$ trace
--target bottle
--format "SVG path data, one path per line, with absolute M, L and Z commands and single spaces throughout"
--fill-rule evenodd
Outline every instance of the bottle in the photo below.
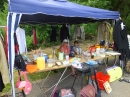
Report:
M 94 57 L 94 52 L 92 52 L 91 55 L 91 59 L 95 58 Z
M 69 61 L 69 55 L 64 56 L 66 57 L 66 61 Z
M 79 54 L 82 54 L 82 50 L 80 46 L 79 47 Z
M 56 60 L 57 59 L 56 54 L 56 52 L 54 48 L 53 55 L 53 59 Z
M 105 43 L 105 47 L 107 50 L 108 46 L 108 41 L 106 39 Z

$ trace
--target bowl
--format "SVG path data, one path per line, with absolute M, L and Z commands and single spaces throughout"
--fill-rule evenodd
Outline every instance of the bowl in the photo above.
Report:
M 55 65 L 55 60 L 53 59 L 47 59 L 47 63 L 48 67 L 51 67 Z

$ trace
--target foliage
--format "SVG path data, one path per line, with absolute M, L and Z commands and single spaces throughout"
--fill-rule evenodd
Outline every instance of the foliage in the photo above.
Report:
M 6 7 L 3 5 L 8 2 L 6 1 L 8 0 L 0 0 L 0 11 L 3 12 L 4 11 Z
M 51 26 L 49 25 L 34 25 L 36 26 L 32 25 L 23 25 L 22 28 L 24 28 L 26 32 L 26 38 L 28 50 L 35 49 L 40 47 L 44 48 L 45 47 L 53 46 L 60 43 L 59 41 L 55 42 L 50 42 L 50 32 L 51 28 L 50 30 Z M 33 44 L 33 31 L 32 33 L 33 29 L 36 29 L 37 43 L 38 43 L 35 47 Z M 61 26 L 57 26 L 57 29 L 60 27 Z M 59 38 L 58 36 L 57 39 L 58 41 L 59 39 Z M 57 37 L 58 35 L 58 34 L 57 32 Z M 59 32 L 58 30 L 56 31 Z
M 2 5 L 5 9 L 3 11 L 0 11 L 0 26 L 5 26 L 6 25 L 7 13 L 8 13 L 7 3 L 5 3 Z M 4 31 L 5 32 L 3 28 L 0 28 L 0 31 L 2 31 L 3 35 L 5 35 Z M 4 1 L 4 0 L 3 0 Z M 1 1 L 0 2 L 1 2 Z M 0 3 L 1 4 L 1 3 Z
M 130 13 L 129 15 L 130 11 L 130 5 L 129 7 L 130 3 L 130 0 L 68 0 L 70 1 L 85 5 L 93 7 L 106 9 L 115 11 L 119 11 L 120 13 L 120 15 L 122 19 L 125 23 L 127 28 L 128 33 L 130 34 L 130 25 L 129 27 L 130 23 L 130 18 L 129 20 L 130 16 Z
M 130 4 L 130 0 L 111 0 L 111 7 L 112 5 L 111 10 L 118 10 L 120 13 L 120 15 L 123 21 L 125 22 L 127 30 L 127 33 L 130 34 L 130 25 L 129 27 L 130 23 L 130 13 L 129 15 L 130 11 L 130 6 L 129 6 Z
M 111 0 L 111 8 L 109 9 L 113 10 L 117 10 L 121 13 L 121 17 L 126 18 L 127 18 L 128 14 L 129 16 L 130 11 L 130 7 L 129 4 L 130 6 L 130 1 L 128 0 Z
M 124 21 L 126 24 L 127 33 L 129 33 L 130 35 L 130 26 L 127 25 L 130 25 L 130 13 Z

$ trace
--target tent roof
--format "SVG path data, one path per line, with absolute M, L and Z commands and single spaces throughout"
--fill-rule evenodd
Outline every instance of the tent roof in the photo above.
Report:
M 112 19 L 118 19 L 120 15 L 119 12 L 106 10 L 102 9 L 85 6 L 70 2 L 66 0 L 10 0 L 9 8 L 9 12 L 11 12 L 23 14 L 21 18 L 20 24 L 21 23 L 62 23 L 67 22 L 71 23 L 78 22 L 86 22 L 90 21 L 93 22 L 97 20 Z

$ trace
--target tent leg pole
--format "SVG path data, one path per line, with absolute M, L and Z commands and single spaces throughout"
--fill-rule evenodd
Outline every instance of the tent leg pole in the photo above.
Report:
M 14 80 L 13 71 L 12 74 L 12 78 L 11 82 L 12 86 L 12 96 L 15 97 L 17 97 L 15 95 L 15 91 Z
M 22 91 L 23 97 L 27 97 L 26 96 L 23 90 Z M 19 76 L 20 74 L 19 69 L 18 71 Z M 21 78 L 20 76 L 20 80 L 21 82 Z

